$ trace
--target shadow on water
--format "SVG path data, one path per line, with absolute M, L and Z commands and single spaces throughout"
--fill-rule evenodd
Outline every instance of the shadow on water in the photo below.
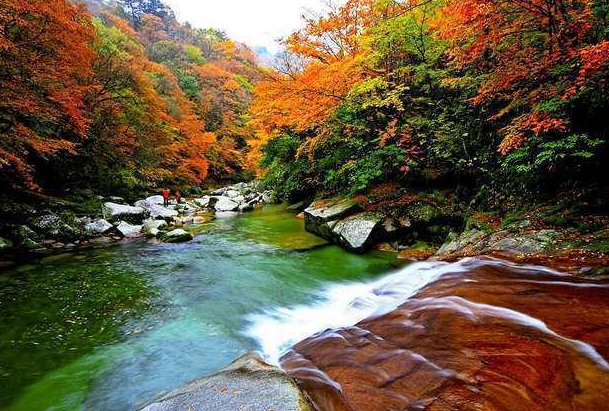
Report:
M 260 348 L 255 340 L 245 335 L 248 316 L 276 307 L 312 303 L 319 298 L 317 291 L 330 283 L 373 279 L 391 270 L 394 257 L 381 254 L 359 256 L 346 253 L 334 246 L 320 247 L 321 240 L 304 232 L 301 222 L 278 206 L 242 216 L 218 220 L 198 228 L 202 234 L 186 244 L 148 244 L 142 241 L 102 250 L 94 250 L 43 264 L 25 265 L 0 275 L 0 410 L 131 410 L 154 398 L 157 394 L 219 369 L 244 352 Z

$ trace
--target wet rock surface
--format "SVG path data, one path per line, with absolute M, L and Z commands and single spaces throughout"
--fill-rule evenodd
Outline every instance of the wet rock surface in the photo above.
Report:
M 240 410 L 257 411 L 312 411 L 299 389 L 292 379 L 280 370 L 265 363 L 254 354 L 249 354 L 242 357 L 220 372 L 211 376 L 203 378 L 170 393 L 159 400 L 145 407 L 141 411 L 236 411 Z
M 296 345 L 282 360 L 282 366 L 308 394 L 319 409 L 329 411 L 450 410 L 537 411 L 598 411 L 606 408 L 609 387 L 609 282 L 587 280 L 540 269 L 519 267 L 495 261 L 470 260 L 467 271 L 448 272 L 389 313 L 365 320 L 351 327 L 329 330 L 311 337 Z

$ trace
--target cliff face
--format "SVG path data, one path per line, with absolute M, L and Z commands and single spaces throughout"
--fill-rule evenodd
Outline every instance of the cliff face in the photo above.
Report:
M 284 369 L 295 378 L 320 409 L 331 411 L 447 410 L 494 410 L 498 411 L 541 410 L 605 410 L 609 388 L 609 282 L 593 282 L 544 270 L 519 268 L 494 261 L 471 260 L 469 271 L 446 274 L 390 313 L 366 320 L 352 327 L 325 331 L 298 344 L 281 360 Z

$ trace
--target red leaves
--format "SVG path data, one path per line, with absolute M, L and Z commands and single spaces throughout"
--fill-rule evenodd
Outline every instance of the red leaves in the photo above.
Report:
M 604 40 L 597 44 L 588 46 L 581 49 L 579 53 L 581 62 L 581 67 L 578 74 L 577 85 L 583 86 L 603 69 L 609 66 L 609 40 Z
M 501 130 L 505 138 L 498 150 L 504 154 L 523 145 L 531 135 L 553 134 L 568 132 L 567 120 L 560 118 L 560 113 L 535 113 L 536 107 L 540 102 L 552 99 L 568 98 L 576 93 L 577 88 L 586 87 L 593 76 L 606 66 L 609 55 L 609 44 L 606 40 L 590 45 L 585 43 L 591 39 L 590 32 L 594 27 L 591 0 L 580 0 L 573 2 L 561 0 L 523 0 L 515 1 L 493 0 L 452 0 L 444 7 L 436 25 L 442 37 L 452 42 L 451 53 L 454 65 L 460 69 L 468 67 L 477 71 L 482 81 L 478 94 L 471 100 L 475 104 L 488 106 L 491 110 L 490 119 L 509 123 Z M 580 59 L 582 64 L 578 74 L 573 59 Z M 554 71 L 558 67 L 574 67 L 570 70 Z M 569 86 L 574 83 L 573 77 L 577 77 L 576 86 Z
M 40 155 L 50 155 L 60 151 L 72 151 L 79 138 L 83 139 L 90 124 L 85 105 L 85 97 L 91 86 L 92 62 L 95 55 L 91 46 L 95 37 L 88 17 L 81 6 L 74 6 L 66 0 L 4 0 L 0 6 L 0 94 L 0 109 L 9 125 L 7 134 L 2 136 L 0 147 L 4 153 L 8 153 L 15 179 L 14 184 L 35 188 L 35 184 L 30 174 L 33 170 L 31 166 L 25 166 L 28 153 L 36 153 Z

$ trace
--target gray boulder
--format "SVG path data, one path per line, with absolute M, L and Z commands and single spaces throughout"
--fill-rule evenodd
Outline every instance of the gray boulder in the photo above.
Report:
M 240 196 L 240 191 L 232 189 L 227 190 L 224 194 L 224 196 L 231 198 L 235 198 L 239 196 Z
M 106 202 L 103 206 L 103 214 L 106 219 L 111 222 L 123 221 L 135 224 L 140 224 L 149 215 L 148 211 L 141 207 L 133 207 L 128 205 Z
M 195 200 L 192 201 L 197 205 L 202 208 L 209 208 L 213 207 L 213 206 L 217 200 L 216 199 L 211 197 L 212 196 L 203 196 L 205 197 L 193 199 Z
M 373 244 L 378 229 L 381 225 L 383 219 L 381 215 L 377 213 L 360 213 L 339 221 L 332 227 L 332 233 L 336 236 L 339 243 L 344 247 L 351 251 L 360 252 L 364 250 Z
M 242 357 L 226 368 L 218 373 L 193 382 L 168 394 L 159 400 L 145 407 L 141 411 L 236 411 L 240 410 L 255 411 L 313 411 L 310 407 L 295 382 L 282 371 L 265 363 L 257 355 L 249 354 Z
M 156 237 L 160 234 L 161 230 L 166 229 L 168 225 L 166 221 L 162 220 L 147 220 L 143 223 L 142 230 L 143 234 L 148 237 Z
M 138 237 L 141 235 L 142 227 L 141 225 L 132 225 L 124 221 L 121 221 L 117 226 L 116 228 L 119 233 L 124 237 L 129 238 L 133 238 Z
M 216 211 L 221 212 L 225 212 L 236 211 L 240 205 L 227 197 L 222 196 L 217 198 L 217 201 L 214 207 Z
M 158 205 L 150 205 L 147 209 L 151 217 L 155 219 L 161 219 L 170 222 L 179 214 L 177 210 L 171 209 Z
M 221 188 L 216 190 L 215 190 L 210 193 L 214 196 L 224 196 L 224 195 L 228 188 Z
M 102 235 L 108 232 L 113 229 L 113 225 L 107 221 L 103 219 L 98 219 L 85 225 L 86 232 L 92 235 Z
M 160 240 L 167 243 L 177 243 L 186 242 L 192 240 L 193 238 L 192 234 L 191 234 L 186 231 L 182 229 L 176 229 L 169 232 L 160 233 L 159 238 Z
M 310 232 L 328 239 L 331 235 L 335 222 L 360 210 L 359 206 L 354 200 L 337 199 L 332 200 L 320 200 L 315 202 L 305 209 L 304 213 L 305 221 L 305 229 Z

